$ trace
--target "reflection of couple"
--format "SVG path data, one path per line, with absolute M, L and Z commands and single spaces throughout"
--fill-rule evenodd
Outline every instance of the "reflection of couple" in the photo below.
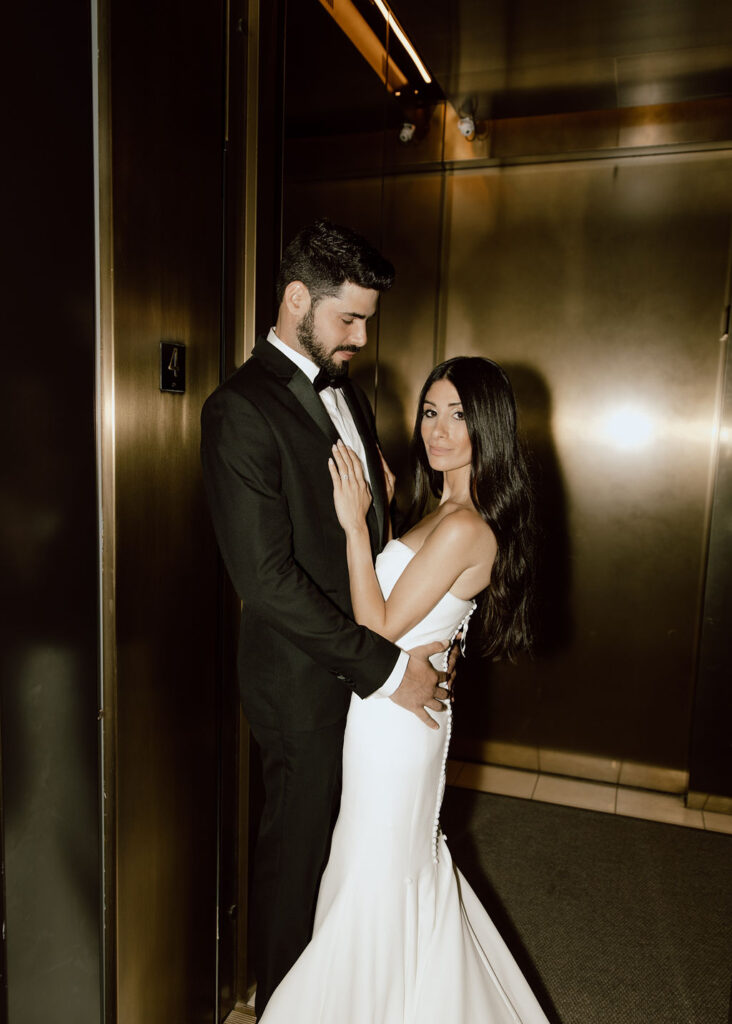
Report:
M 516 444 L 514 398 L 504 372 L 489 360 L 458 358 L 433 370 L 420 396 L 414 440 L 416 497 L 410 529 L 398 540 L 390 540 L 389 507 L 394 480 L 380 457 L 369 403 L 346 375 L 348 361 L 366 342 L 365 322 L 375 312 L 378 295 L 392 284 L 393 268 L 358 235 L 323 221 L 298 234 L 284 254 L 278 281 L 279 315 L 267 340 L 258 340 L 251 359 L 207 400 L 203 415 L 204 473 L 219 544 L 243 605 L 239 661 L 243 705 L 262 756 L 265 798 L 254 867 L 253 900 L 258 1014 L 266 1024 L 396 1024 L 433 1022 L 544 1022 L 545 1018 L 510 954 L 450 856 L 438 825 L 451 713 L 441 715 L 448 647 L 475 609 L 474 628 L 492 656 L 510 655 L 527 643 L 526 604 L 530 556 L 530 511 L 524 465 Z M 329 837 L 342 783 L 342 797 L 331 846 Z M 424 516 L 431 494 L 441 498 L 438 507 Z

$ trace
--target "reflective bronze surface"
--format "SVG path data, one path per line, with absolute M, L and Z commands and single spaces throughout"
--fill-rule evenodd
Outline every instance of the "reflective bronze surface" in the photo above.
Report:
M 663 0 L 634 0 L 614 4 L 592 0 L 567 0 L 559 7 L 536 0 L 501 0 L 488 4 L 475 0 L 458 0 L 447 5 L 436 0 L 401 0 L 398 13 L 455 109 L 472 104 L 479 119 L 524 118 L 662 104 L 731 95 L 732 87 L 732 10 L 714 0 L 681 0 L 670 5 Z
M 6 12 L 5 82 L 13 97 L 6 110 L 4 166 L 6 202 L 3 217 L 3 354 L 4 396 L 2 404 L 3 476 L 0 492 L 0 545 L 2 612 L 0 619 L 0 686 L 3 916 L 1 932 L 0 1020 L 20 1024 L 52 1018 L 60 1024 L 99 1024 L 101 1017 L 101 935 L 98 715 L 98 547 L 94 418 L 95 390 L 92 30 L 89 4 L 39 10 L 21 5 Z
M 445 234 L 449 252 L 445 353 L 487 354 L 505 365 L 514 380 L 527 439 L 538 466 L 540 519 L 545 530 L 540 644 L 535 661 L 473 672 L 475 686 L 465 689 L 463 726 L 457 707 L 458 733 L 473 734 L 479 721 L 494 738 L 628 758 L 681 768 L 686 766 L 700 565 L 704 538 L 704 511 L 717 371 L 717 326 L 724 297 L 729 225 L 725 212 L 732 183 L 732 160 L 725 154 L 713 157 L 662 158 L 455 174 L 449 181 L 452 214 Z
M 537 655 L 512 666 L 468 665 L 456 711 L 458 737 L 622 758 L 687 769 L 709 459 L 717 372 L 717 322 L 724 302 L 732 177 L 729 151 L 705 154 L 692 148 L 732 137 L 724 53 L 732 40 L 728 12 L 676 22 L 660 4 L 617 11 L 574 7 L 565 38 L 534 4 L 521 20 L 507 6 L 420 7 L 423 17 L 407 2 L 398 14 L 437 72 L 450 101 L 434 135 L 398 151 L 387 117 L 382 139 L 353 127 L 324 133 L 322 106 L 307 133 L 304 113 L 287 141 L 285 224 L 295 228 L 321 212 L 353 224 L 382 246 L 398 267 L 394 290 L 382 299 L 377 335 L 353 372 L 376 383 L 374 395 L 384 446 L 398 469 L 404 468 L 404 446 L 418 389 L 432 362 L 459 353 L 487 354 L 506 364 L 516 387 L 523 429 L 532 450 L 544 536 Z M 467 90 L 494 97 L 472 144 L 458 136 L 456 120 Z M 701 76 L 712 85 L 702 101 L 690 84 Z M 675 78 L 660 50 L 680 54 Z M 305 111 L 309 84 L 301 78 L 297 109 Z M 538 159 L 545 164 L 505 167 L 500 162 Z M 668 146 L 685 146 L 689 153 L 663 153 Z M 641 60 L 653 39 L 657 55 Z M 615 61 L 625 59 L 617 83 Z
M 670 5 L 662 0 L 637 0 L 619 5 L 573 0 L 562 5 L 561 14 L 541 1 L 484 3 L 462 0 L 447 5 L 433 0 L 402 0 L 397 13 L 434 76 L 441 112 L 437 119 L 426 94 L 408 99 L 409 88 L 397 100 L 376 89 L 378 79 L 352 47 L 327 34 L 307 3 L 294 0 L 287 19 L 297 24 L 298 47 L 287 61 L 303 83 L 289 103 L 287 132 L 293 148 L 303 152 L 298 166 L 319 165 L 313 146 L 332 150 L 335 138 L 348 139 L 340 158 L 328 158 L 329 175 L 366 170 L 370 151 L 372 172 L 382 147 L 387 157 L 385 166 L 414 164 L 443 159 L 451 161 L 508 160 L 554 154 L 588 154 L 608 149 L 716 143 L 732 138 L 732 12 L 713 0 L 688 0 Z M 458 117 L 470 113 L 476 122 L 475 139 L 467 144 L 457 129 Z M 327 71 L 321 76 L 305 75 L 306 54 L 318 54 Z M 400 124 L 406 120 L 418 126 L 414 140 L 405 146 L 397 141 Z
M 224 7 L 220 4 L 147 5 L 110 2 L 111 192 L 113 235 L 113 317 L 110 331 L 102 337 L 102 358 L 113 358 L 113 372 L 104 376 L 103 407 L 113 411 L 114 440 L 103 449 L 107 459 L 113 454 L 114 532 L 105 534 L 105 548 L 114 545 L 114 675 L 106 684 L 114 688 L 116 719 L 114 762 L 115 862 L 106 868 L 114 872 L 116 1004 L 108 1009 L 109 1018 L 124 1024 L 147 1020 L 212 1021 L 216 1004 L 217 914 L 217 600 L 217 555 L 203 497 L 199 465 L 199 414 L 203 400 L 219 380 L 221 318 Z M 160 393 L 157 378 L 158 345 L 163 340 L 186 344 L 188 385 L 185 394 Z
M 732 597 L 730 587 L 730 566 L 732 562 L 732 532 L 730 525 L 732 502 L 732 361 L 729 354 L 729 305 L 725 315 L 725 335 L 722 342 L 722 381 L 717 449 L 715 454 L 708 558 L 700 636 L 699 665 L 690 753 L 690 786 L 692 790 L 732 798 L 732 750 L 729 725 L 732 714 L 732 694 L 730 688 L 732 673 Z

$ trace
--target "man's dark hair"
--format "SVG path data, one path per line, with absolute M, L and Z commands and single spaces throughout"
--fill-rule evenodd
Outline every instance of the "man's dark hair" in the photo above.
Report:
M 365 238 L 348 228 L 334 224 L 325 219 L 320 219 L 302 229 L 287 246 L 282 258 L 277 279 L 277 303 L 281 304 L 287 285 L 293 281 L 302 281 L 308 289 L 314 306 L 322 297 L 335 295 L 345 282 L 381 292 L 390 289 L 394 276 L 394 267 Z

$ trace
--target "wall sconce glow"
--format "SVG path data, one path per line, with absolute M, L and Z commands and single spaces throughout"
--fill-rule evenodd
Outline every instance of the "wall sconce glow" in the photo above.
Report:
M 600 435 L 604 441 L 620 450 L 628 451 L 643 448 L 650 444 L 654 439 L 656 431 L 654 418 L 640 406 L 626 405 L 614 409 L 604 415 L 600 422 Z
M 430 84 L 431 78 L 420 58 L 396 19 L 387 5 L 381 0 L 373 0 L 376 6 L 386 20 L 388 26 L 392 29 L 404 48 L 411 58 L 425 83 Z

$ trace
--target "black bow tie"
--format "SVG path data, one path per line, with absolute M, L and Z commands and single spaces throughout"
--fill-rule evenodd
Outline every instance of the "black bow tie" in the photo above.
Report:
M 331 376 L 325 370 L 321 368 L 315 378 L 313 382 L 314 387 L 317 393 L 328 387 L 335 388 L 342 388 L 346 379 L 346 375 Z

